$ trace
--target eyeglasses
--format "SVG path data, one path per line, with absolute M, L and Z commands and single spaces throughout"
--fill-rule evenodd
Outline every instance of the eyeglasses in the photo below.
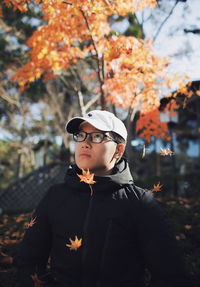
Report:
M 98 143 L 96 144 L 102 143 L 105 138 L 109 139 L 117 143 L 117 141 L 108 135 L 104 134 L 106 133 L 100 132 L 91 132 L 89 133 L 82 131 L 78 132 L 73 134 L 73 139 L 77 142 L 81 142 L 85 141 L 85 140 L 89 134 L 90 138 L 90 139 L 92 143 Z

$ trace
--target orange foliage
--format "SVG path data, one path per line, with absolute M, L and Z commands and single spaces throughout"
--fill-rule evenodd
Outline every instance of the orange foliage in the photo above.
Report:
M 27 4 L 30 3 L 30 0 L 3 0 L 3 1 L 7 7 L 11 7 L 15 10 L 17 10 L 17 9 L 22 12 L 26 12 L 27 10 Z
M 167 123 L 163 122 L 160 121 L 160 115 L 159 110 L 153 110 L 153 111 L 146 113 L 141 113 L 136 125 L 136 132 L 139 133 L 140 137 L 144 138 L 147 142 L 150 142 L 151 140 L 151 136 L 154 136 L 158 138 L 162 138 L 166 140 L 169 140 L 170 138 L 168 135 L 168 130 Z
M 0 17 L 4 16 L 3 15 L 2 6 L 0 6 Z
M 106 18 L 113 14 L 125 15 L 130 12 L 134 13 L 137 10 L 141 10 L 148 6 L 154 7 L 156 4 L 156 0 L 127 0 L 125 4 L 123 0 L 114 1 L 108 0 L 97 0 L 91 1 L 87 0 L 83 1 L 79 0 L 70 1 L 54 0 L 50 2 L 47 0 L 37 0 L 36 3 L 42 3 L 41 7 L 44 17 L 48 24 L 39 27 L 28 41 L 27 44 L 30 49 L 30 56 L 31 60 L 25 65 L 19 69 L 14 78 L 19 84 L 22 89 L 29 87 L 29 84 L 43 75 L 48 74 L 48 79 L 51 74 L 57 75 L 63 72 L 62 70 L 68 68 L 70 64 L 75 62 L 80 58 L 88 57 L 88 53 L 98 56 L 103 55 L 102 50 L 105 44 L 106 49 L 105 53 L 106 63 L 109 67 L 109 61 L 123 55 L 126 59 L 127 49 L 131 56 L 127 63 L 122 61 L 122 68 L 125 69 L 130 65 L 131 66 L 132 59 L 137 60 L 133 57 L 137 54 L 137 45 L 133 46 L 133 42 L 140 42 L 133 37 L 125 41 L 125 36 L 123 42 L 119 38 L 119 43 L 114 52 L 111 48 L 113 41 L 105 38 L 111 31 L 110 27 Z M 92 45 L 81 48 L 79 44 L 92 39 Z M 7 5 L 15 1 L 9 0 L 3 0 Z M 20 2 L 23 5 L 30 2 L 25 0 Z M 136 54 L 131 55 L 131 51 L 136 51 Z M 132 42 L 128 41 L 132 38 Z M 146 51 L 148 55 L 148 47 Z M 143 42 L 138 45 L 143 45 Z M 120 48 L 119 53 L 117 48 Z M 105 87 L 110 87 L 109 84 Z M 124 43 L 125 47 L 123 48 Z
M 73 250 L 77 251 L 77 250 L 82 244 L 82 238 L 80 239 L 77 238 L 77 236 L 75 236 L 75 240 L 70 239 L 72 238 L 69 239 L 71 243 L 72 244 L 67 244 L 65 245 L 71 249 L 69 250 Z
M 174 116 L 176 114 L 176 110 L 180 109 L 179 108 L 179 105 L 177 104 L 175 99 L 171 99 L 173 100 L 170 100 L 168 104 L 165 106 L 164 111 L 165 112 L 169 112 L 169 116 L 170 118 Z
M 169 88 L 175 83 L 180 82 L 179 91 L 186 91 L 183 79 L 180 76 L 170 75 L 165 71 L 168 64 L 168 59 L 157 57 L 150 41 L 143 40 L 132 37 L 126 37 L 122 35 L 117 36 L 111 35 L 111 28 L 108 22 L 108 17 L 114 14 L 125 16 L 128 13 L 134 13 L 145 8 L 146 6 L 155 7 L 157 1 L 155 0 L 84 0 L 35 0 L 35 4 L 40 4 L 42 14 L 45 21 L 45 25 L 40 26 L 27 41 L 27 45 L 29 48 L 30 61 L 20 68 L 14 76 L 13 80 L 17 81 L 21 90 L 29 87 L 30 83 L 42 77 L 46 80 L 56 77 L 62 74 L 71 64 L 75 63 L 80 59 L 91 57 L 97 61 L 97 68 L 91 77 L 99 81 L 93 91 L 96 94 L 100 92 L 108 105 L 113 104 L 127 109 L 132 108 L 135 112 L 140 110 L 141 114 L 137 129 L 146 140 L 150 141 L 150 135 L 167 138 L 167 124 L 160 122 L 157 109 L 160 104 L 160 100 L 163 96 L 163 88 Z M 6 5 L 22 11 L 26 10 L 30 0 L 3 0 Z M 149 124 L 146 118 L 152 118 Z
M 10 256 L 2 252 L 0 252 L 0 264 L 3 264 L 1 263 L 8 265 L 12 264 L 13 262 L 13 258 Z
M 43 283 L 42 285 L 43 282 L 40 280 L 39 279 L 37 274 L 36 273 L 33 275 L 31 275 L 31 277 L 34 282 L 34 287 L 42 287 Z

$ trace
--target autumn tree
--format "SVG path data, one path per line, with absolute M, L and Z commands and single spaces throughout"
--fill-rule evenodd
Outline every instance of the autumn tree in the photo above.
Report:
M 43 16 L 43 24 L 32 35 L 27 42 L 29 56 L 29 60 L 19 68 L 13 78 L 19 85 L 21 90 L 29 88 L 31 84 L 41 78 L 44 82 L 57 78 L 61 79 L 68 86 L 66 79 L 68 72 L 73 67 L 79 65 L 80 61 L 90 61 L 94 64 L 82 72 L 81 83 L 82 86 L 90 86 L 90 92 L 86 94 L 91 96 L 90 100 L 98 105 L 103 109 L 110 109 L 111 105 L 121 107 L 129 111 L 128 113 L 127 124 L 128 129 L 137 112 L 143 115 L 154 111 L 153 115 L 157 115 L 155 121 L 159 121 L 158 110 L 163 92 L 165 88 L 170 88 L 175 81 L 180 81 L 180 77 L 170 75 L 165 71 L 168 64 L 168 59 L 158 57 L 153 49 L 150 41 L 139 39 L 133 36 L 126 36 L 115 33 L 110 27 L 108 19 L 115 14 L 122 16 L 144 9 L 146 6 L 155 7 L 157 1 L 153 0 L 130 0 L 125 2 L 120 0 L 116 1 L 79 1 L 81 0 L 70 1 L 52 0 L 51 2 L 46 0 L 35 0 L 33 3 L 38 6 Z M 27 0 L 20 1 L 4 0 L 5 5 L 10 6 L 23 12 L 29 11 L 31 3 Z M 89 103 L 84 101 L 85 94 L 81 91 L 80 86 L 76 83 L 73 87 L 84 113 L 90 107 Z M 140 128 L 147 132 L 151 129 L 147 129 L 140 121 Z M 154 124 L 154 134 L 158 136 L 157 129 Z M 52 94 L 52 88 L 48 88 L 48 93 Z M 54 92 L 54 102 L 56 103 L 55 99 L 56 93 Z M 183 86 L 183 79 L 181 83 Z

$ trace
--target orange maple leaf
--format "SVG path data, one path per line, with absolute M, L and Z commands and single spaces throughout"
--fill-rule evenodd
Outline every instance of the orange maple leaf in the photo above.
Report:
M 90 173 L 89 168 L 86 172 L 83 168 L 82 171 L 82 175 L 77 174 L 80 179 L 81 182 L 84 182 L 88 184 L 93 184 L 97 182 L 93 180 L 94 176 L 94 173 Z
M 150 191 L 152 192 L 156 192 L 160 191 L 163 185 L 160 185 L 160 181 L 157 185 L 155 183 L 152 190 Z
M 175 153 L 168 148 L 164 149 L 161 148 L 161 150 L 160 155 L 165 156 L 169 155 L 170 156 L 171 156 Z
M 75 237 L 75 240 L 72 240 L 70 237 L 69 239 L 71 243 L 72 244 L 67 244 L 65 245 L 71 249 L 69 250 L 73 250 L 77 251 L 77 250 L 82 244 L 82 238 L 78 239 L 76 235 Z
M 9 264 L 9 265 L 13 263 L 13 258 L 10 256 L 2 252 L 0 252 L 0 262 L 2 263 Z
M 90 173 L 89 170 L 89 168 L 86 172 L 83 168 L 82 171 L 82 175 L 77 174 L 80 179 L 81 182 L 85 182 L 85 183 L 89 184 L 90 189 L 91 193 L 91 197 L 93 193 L 93 190 L 91 186 L 91 184 L 93 184 L 97 182 L 93 180 L 94 176 L 94 173 Z
M 30 222 L 25 224 L 25 228 L 27 229 L 33 226 L 36 222 L 36 216 L 35 218 L 31 218 Z
M 36 273 L 33 275 L 31 275 L 31 277 L 34 282 L 34 287 L 42 287 L 43 282 L 40 280 L 39 279 L 37 274 Z
M 192 229 L 192 226 L 190 225 L 184 225 L 184 227 L 187 231 L 188 230 Z

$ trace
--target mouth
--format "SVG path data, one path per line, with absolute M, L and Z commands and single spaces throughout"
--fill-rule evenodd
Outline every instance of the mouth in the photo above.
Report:
M 79 157 L 91 157 L 91 155 L 87 153 L 81 153 L 80 152 Z

